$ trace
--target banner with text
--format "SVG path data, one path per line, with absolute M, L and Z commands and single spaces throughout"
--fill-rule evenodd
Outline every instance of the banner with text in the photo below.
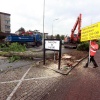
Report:
M 82 28 L 81 33 L 81 41 L 85 41 L 97 39 L 100 39 L 100 22 L 93 24 L 89 26 Z

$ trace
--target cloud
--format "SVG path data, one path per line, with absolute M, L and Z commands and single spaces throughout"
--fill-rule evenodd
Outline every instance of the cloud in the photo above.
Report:
M 99 12 L 100 6 L 99 7 L 100 2 L 99 0 L 95 1 L 87 0 L 82 1 L 84 0 L 45 0 L 45 12 L 44 29 L 46 33 L 52 34 L 52 24 L 54 24 L 53 30 L 54 32 L 54 34 L 64 34 L 64 35 L 68 34 L 70 35 L 72 29 L 76 21 L 76 20 L 80 13 L 82 14 L 82 27 L 84 27 L 91 24 L 91 23 L 95 23 L 100 21 L 100 16 Z M 2 0 L 2 5 L 0 5 L 0 11 L 3 12 L 10 13 L 11 15 L 11 31 L 13 32 L 17 31 L 20 27 L 24 27 L 27 30 L 34 30 L 36 29 L 40 31 L 41 33 L 43 30 L 43 4 L 44 0 Z M 52 21 L 58 18 L 60 20 Z

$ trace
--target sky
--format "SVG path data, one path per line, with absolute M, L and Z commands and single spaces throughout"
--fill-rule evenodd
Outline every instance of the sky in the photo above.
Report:
M 31 30 L 39 30 L 39 32 L 43 32 L 43 17 L 44 19 L 44 32 L 49 34 L 50 35 L 58 35 L 56 34 L 62 35 L 66 35 L 70 36 L 71 32 L 71 30 L 73 27 L 76 21 L 79 14 L 82 14 L 82 21 L 81 28 L 95 23 L 100 22 L 100 0 L 65 0 L 2 0 L 1 3 L 0 8 L 0 12 L 3 12 L 11 14 L 11 32 L 14 33 L 20 28 L 23 27 L 26 31 Z M 77 33 L 77 28 L 75 32 Z M 45 1 L 45 5 L 44 6 L 44 1 Z M 45 7 L 45 10 L 42 8 Z M 43 15 L 44 14 L 44 18 Z M 44 10 L 44 13 L 43 12 Z

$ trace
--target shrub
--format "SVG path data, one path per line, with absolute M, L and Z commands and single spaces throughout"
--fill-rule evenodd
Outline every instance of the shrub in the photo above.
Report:
M 24 45 L 22 45 L 16 42 L 17 43 L 13 43 L 6 45 L 7 44 L 3 44 L 0 46 L 0 50 L 5 51 L 9 51 L 7 52 L 11 51 L 20 52 L 24 52 L 26 50 L 26 46 Z
M 9 44 L 5 45 L 7 44 L 3 44 L 0 46 L 0 50 L 9 52 L 10 51 L 18 52 L 22 52 L 26 51 L 26 46 L 24 45 L 22 45 L 18 43 L 13 43 Z M 9 61 L 10 63 L 20 59 L 22 58 L 20 56 L 12 55 L 13 56 L 9 57 Z
M 77 46 L 77 50 L 84 51 L 88 51 L 89 49 L 89 42 L 82 42 Z
M 9 63 L 13 62 L 17 60 L 20 60 L 22 58 L 19 56 L 14 55 L 10 57 L 9 58 Z

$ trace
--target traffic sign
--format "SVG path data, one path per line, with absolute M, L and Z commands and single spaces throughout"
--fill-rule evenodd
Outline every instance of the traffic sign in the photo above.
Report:
M 58 68 L 60 71 L 61 58 L 61 47 L 62 41 L 59 39 L 44 39 L 44 49 L 43 47 L 44 51 L 43 54 L 44 58 L 43 56 L 44 60 L 44 66 L 45 64 L 45 56 L 46 50 L 57 51 L 59 51 L 59 59 Z
M 60 41 L 56 40 L 46 40 L 45 43 L 45 49 L 55 50 L 59 50 L 60 48 Z
M 89 26 L 82 28 L 81 33 L 81 41 L 85 41 L 97 39 L 100 39 L 100 22 L 93 24 Z

